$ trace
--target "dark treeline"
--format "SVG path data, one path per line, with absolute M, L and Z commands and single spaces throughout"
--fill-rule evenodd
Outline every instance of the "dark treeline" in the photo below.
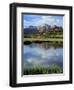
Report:
M 61 40 L 60 42 L 56 41 L 55 42 L 51 41 L 26 41 L 25 40 L 24 45 L 28 45 L 35 46 L 33 45 L 37 46 L 35 45 L 39 46 L 38 45 L 43 47 L 47 49 L 51 47 L 52 46 L 56 48 L 59 47 L 63 47 L 63 42 Z

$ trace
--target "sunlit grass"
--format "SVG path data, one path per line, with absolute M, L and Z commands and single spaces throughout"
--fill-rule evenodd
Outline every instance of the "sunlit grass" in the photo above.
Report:
M 61 38 L 45 38 L 47 39 L 41 38 L 24 38 L 23 41 L 54 41 L 63 42 L 63 39 Z

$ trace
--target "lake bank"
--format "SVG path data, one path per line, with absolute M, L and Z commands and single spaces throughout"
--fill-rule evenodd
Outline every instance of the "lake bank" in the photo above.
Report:
M 23 42 L 28 41 L 49 41 L 54 42 L 52 41 L 57 42 L 63 42 L 63 38 L 44 38 L 46 39 L 42 38 L 25 38 L 24 37 Z
M 52 46 L 57 47 L 63 47 L 63 39 L 38 39 L 34 38 L 36 39 L 24 38 L 24 42 L 23 40 L 24 44 L 24 45 L 35 44 L 36 45 L 40 44 L 41 46 L 48 47 Z

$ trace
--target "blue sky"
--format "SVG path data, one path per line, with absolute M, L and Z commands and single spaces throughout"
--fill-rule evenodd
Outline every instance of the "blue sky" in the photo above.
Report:
M 36 15 L 24 14 L 23 17 L 23 28 L 29 27 L 30 25 L 35 26 L 44 25 L 42 24 L 47 24 L 53 26 L 53 25 L 62 26 L 63 28 L 63 16 L 59 16 L 47 15 L 49 16 L 41 15 Z

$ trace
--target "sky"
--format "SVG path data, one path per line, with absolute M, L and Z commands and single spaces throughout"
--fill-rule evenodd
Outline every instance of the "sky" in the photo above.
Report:
M 38 26 L 42 25 L 47 24 L 52 26 L 55 25 L 63 27 L 63 16 L 58 15 L 60 16 L 50 15 L 46 15 L 48 16 L 42 15 L 33 15 L 27 14 L 23 14 L 23 28 L 26 28 L 32 25 L 33 26 Z

